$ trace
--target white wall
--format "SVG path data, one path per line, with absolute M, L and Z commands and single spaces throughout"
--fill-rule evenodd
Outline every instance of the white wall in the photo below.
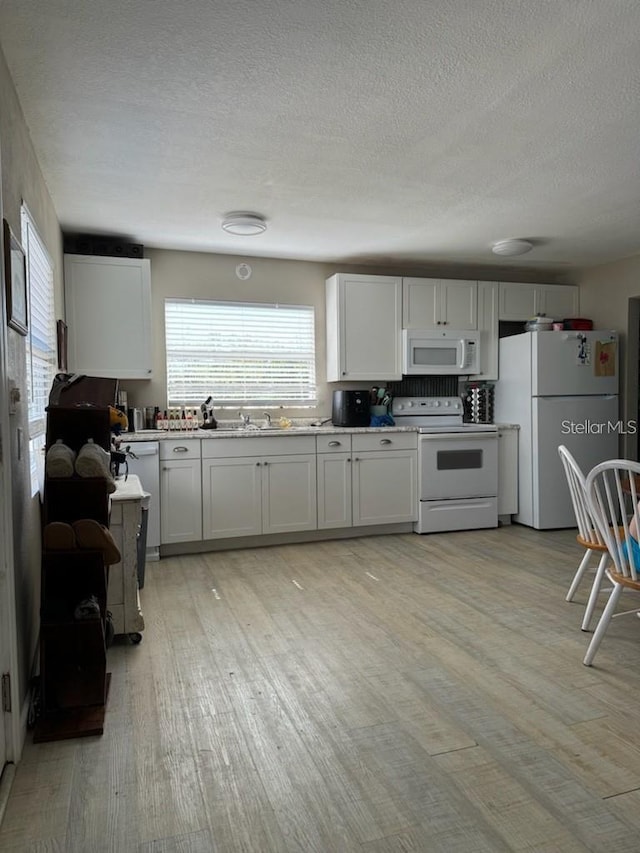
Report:
M 12 506 L 19 664 L 19 694 L 22 702 L 26 698 L 30 673 L 36 655 L 39 620 L 40 557 L 40 498 L 31 496 L 28 451 L 18 460 L 18 430 L 24 435 L 23 447 L 27 448 L 28 428 L 25 349 L 26 339 L 8 327 L 8 380 L 19 388 L 21 398 L 16 414 L 10 416 Z M 2 165 L 0 186 L 4 215 L 19 240 L 21 235 L 20 206 L 23 199 L 29 208 L 54 263 L 56 295 L 56 315 L 62 318 L 62 245 L 59 224 L 33 148 L 16 93 L 3 56 L 0 51 L 0 146 Z M 2 394 L 2 406 L 7 404 L 6 396 Z

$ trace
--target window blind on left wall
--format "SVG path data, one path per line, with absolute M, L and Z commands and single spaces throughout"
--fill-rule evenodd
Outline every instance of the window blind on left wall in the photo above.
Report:
M 50 257 L 26 206 L 21 207 L 21 234 L 27 265 L 28 329 L 26 355 L 30 462 L 32 494 L 37 492 L 43 480 L 43 452 L 46 434 L 46 408 L 52 383 L 57 367 L 57 351 L 54 294 L 53 267 Z

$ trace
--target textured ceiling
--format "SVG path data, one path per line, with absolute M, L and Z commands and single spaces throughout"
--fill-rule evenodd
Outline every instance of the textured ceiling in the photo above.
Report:
M 488 249 L 498 238 L 523 237 L 534 241 L 535 249 L 515 262 L 528 267 L 585 267 L 640 253 L 640 2 L 634 0 L 250 0 L 0 0 L 0 40 L 58 216 L 65 230 L 119 235 L 148 246 L 355 263 L 502 263 Z M 268 219 L 268 232 L 253 238 L 227 236 L 219 226 L 224 213 L 235 210 L 258 211 Z

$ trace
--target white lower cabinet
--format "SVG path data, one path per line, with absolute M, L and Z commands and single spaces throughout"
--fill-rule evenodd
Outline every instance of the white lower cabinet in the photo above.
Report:
M 200 446 L 200 439 L 188 439 L 173 439 L 160 442 L 161 534 L 161 544 L 169 544 L 202 540 L 202 496 Z
M 399 433 L 390 431 L 382 433 L 357 434 L 339 437 L 344 447 L 336 448 L 327 446 L 336 438 L 318 437 L 318 525 L 319 529 L 353 526 L 380 525 L 416 521 L 418 508 L 417 485 L 417 437 L 415 433 Z
M 518 513 L 518 449 L 519 427 L 503 425 L 498 427 L 498 517 L 510 516 Z M 509 517 L 502 520 L 509 521 Z
M 202 468 L 203 502 L 202 510 L 203 522 L 202 536 L 203 540 L 309 530 L 317 528 L 316 471 L 315 439 L 312 435 L 281 438 L 235 438 L 204 441 Z
M 317 481 L 318 529 L 328 529 L 352 526 L 353 521 L 352 500 L 352 477 L 351 434 L 334 434 L 330 436 L 317 436 Z
M 258 535 L 262 534 L 262 474 L 260 459 L 255 457 L 244 458 L 202 459 L 203 512 L 203 539 L 210 539 Z
M 312 453 L 303 455 L 272 457 L 262 459 L 262 489 L 263 533 L 276 533 L 317 529 L 316 455 Z
M 140 632 L 144 629 L 144 620 L 141 609 L 138 588 L 137 538 L 140 521 L 143 490 L 138 477 L 131 474 L 126 481 L 118 480 L 116 492 L 111 496 L 111 504 L 109 529 L 121 555 L 120 562 L 109 566 L 108 581 L 107 608 L 111 613 L 115 635 L 129 634 L 134 642 L 139 642 L 141 638 Z
M 175 543 L 371 525 L 382 525 L 416 521 L 418 508 L 417 485 L 417 434 L 386 430 L 375 433 L 238 437 L 207 439 L 173 439 L 160 442 L 161 544 L 167 545 Z

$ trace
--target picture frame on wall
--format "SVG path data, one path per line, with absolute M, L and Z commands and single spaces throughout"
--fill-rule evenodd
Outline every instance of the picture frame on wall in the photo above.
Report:
M 67 373 L 68 361 L 67 324 L 59 318 L 56 325 L 57 333 L 57 348 L 58 370 Z
M 26 273 L 26 255 L 20 243 L 14 235 L 7 221 L 3 218 L 4 260 L 7 314 L 7 325 L 25 337 L 28 332 L 27 284 Z

